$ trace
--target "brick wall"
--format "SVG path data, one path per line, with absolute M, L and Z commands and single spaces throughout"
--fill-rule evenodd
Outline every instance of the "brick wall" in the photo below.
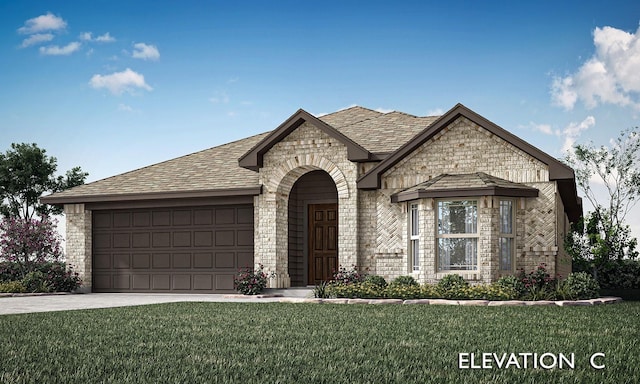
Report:
M 79 291 L 87 292 L 91 292 L 92 281 L 91 264 L 92 260 L 91 256 L 92 250 L 92 220 L 91 211 L 85 210 L 84 204 L 66 204 L 64 207 L 64 212 L 66 219 L 66 260 L 68 264 L 72 265 L 75 271 L 79 273 L 83 281 L 83 285 Z

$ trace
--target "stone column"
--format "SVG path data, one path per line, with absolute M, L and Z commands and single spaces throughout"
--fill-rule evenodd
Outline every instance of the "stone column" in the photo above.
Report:
M 66 221 L 66 260 L 68 264 L 72 266 L 74 270 L 80 274 L 83 282 L 82 287 L 77 291 L 82 292 L 91 292 L 92 282 L 92 226 L 91 211 L 85 209 L 84 204 L 64 204 L 64 210 Z

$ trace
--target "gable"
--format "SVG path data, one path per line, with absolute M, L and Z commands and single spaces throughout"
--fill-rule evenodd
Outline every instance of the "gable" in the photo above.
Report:
M 300 109 L 276 129 L 270 133 L 254 147 L 239 158 L 238 163 L 241 167 L 255 171 L 258 171 L 263 165 L 263 157 L 273 146 L 282 140 L 306 122 L 310 123 L 325 133 L 341 142 L 347 147 L 348 159 L 352 161 L 364 161 L 368 160 L 372 157 L 371 153 L 355 142 L 331 126 L 305 111 Z
M 358 189 L 380 189 L 383 175 L 404 160 L 409 157 L 426 143 L 435 138 L 446 129 L 462 118 L 481 128 L 486 133 L 494 136 L 504 142 L 508 146 L 527 155 L 527 156 L 545 166 L 548 173 L 548 180 L 557 182 L 559 191 L 570 220 L 575 222 L 582 214 L 581 202 L 578 197 L 573 169 L 556 159 L 467 108 L 461 104 L 457 104 L 453 108 L 436 120 L 430 125 L 358 179 L 357 183 Z M 416 184 L 425 180 L 419 180 L 411 185 L 406 185 L 405 188 Z M 486 169 L 476 169 L 472 171 L 486 171 Z M 428 163 L 422 163 L 421 166 L 428 166 Z M 454 154 L 459 157 L 465 154 Z M 465 145 L 461 141 L 458 145 Z

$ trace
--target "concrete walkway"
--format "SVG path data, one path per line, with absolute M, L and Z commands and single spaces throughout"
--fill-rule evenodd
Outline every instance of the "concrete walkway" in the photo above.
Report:
M 13 297 L 0 297 L 0 315 L 11 314 L 57 311 L 104 308 L 130 306 L 177 302 L 270 302 L 277 301 L 282 298 L 273 297 L 259 298 L 236 295 L 210 294 L 140 294 L 118 293 L 91 293 L 89 294 L 73 294 Z

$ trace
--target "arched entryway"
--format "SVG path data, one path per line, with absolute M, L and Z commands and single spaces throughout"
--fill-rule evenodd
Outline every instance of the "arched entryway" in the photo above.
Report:
M 338 266 L 338 194 L 335 182 L 329 174 L 322 170 L 313 170 L 300 177 L 295 183 L 289 194 L 288 211 L 288 271 L 292 286 L 303 286 L 312 285 L 320 281 L 330 279 L 332 273 Z

